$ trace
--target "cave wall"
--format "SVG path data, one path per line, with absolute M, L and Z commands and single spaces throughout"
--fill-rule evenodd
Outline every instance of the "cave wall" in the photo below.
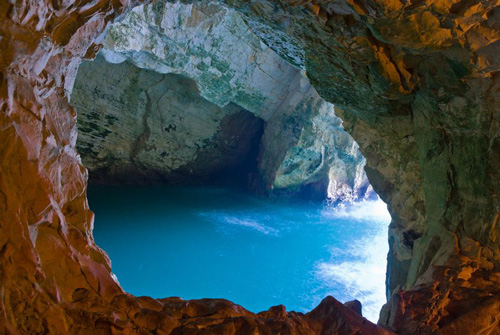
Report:
M 343 130 L 341 121 L 335 114 L 332 105 L 321 98 L 300 69 L 290 64 L 262 42 L 249 28 L 239 13 L 219 3 L 205 1 L 191 4 L 175 3 L 158 3 L 136 7 L 119 22 L 112 24 L 108 29 L 101 53 L 109 65 L 99 58 L 98 64 L 85 63 L 80 66 L 71 97 L 72 106 L 78 111 L 79 143 L 84 164 L 90 171 L 93 180 L 135 183 L 142 181 L 173 183 L 196 183 L 204 169 L 208 177 L 211 168 L 207 164 L 211 155 L 230 165 L 233 160 L 227 152 L 227 145 L 209 145 L 220 127 L 219 117 L 214 114 L 217 105 L 228 113 L 231 105 L 238 104 L 265 121 L 265 128 L 258 152 L 258 168 L 249 180 L 249 187 L 256 191 L 290 196 L 298 194 L 323 200 L 328 196 L 331 201 L 351 201 L 365 198 L 369 184 L 363 168 L 365 161 L 352 137 Z M 173 88 L 174 84 L 160 83 L 148 90 L 154 112 L 147 114 L 147 138 L 136 152 L 129 148 L 144 131 L 143 121 L 134 122 L 140 109 L 147 106 L 143 91 L 148 84 L 158 81 L 162 74 L 177 74 L 191 79 L 193 84 L 176 87 L 176 96 L 162 92 Z M 189 96 L 201 96 L 211 108 L 189 104 L 190 99 L 180 99 L 183 91 Z M 171 103 L 186 111 L 181 113 L 170 108 Z M 207 157 L 206 162 L 194 159 L 199 156 Z M 240 132 L 243 138 L 243 129 L 232 129 L 235 133 Z M 145 71 L 136 69 L 123 63 L 132 64 Z M 109 120 L 109 113 L 118 120 Z
M 325 331 L 343 328 L 349 335 L 363 330 L 373 335 L 390 333 L 364 320 L 355 312 L 330 297 L 309 314 L 287 313 L 282 305 L 257 315 L 225 300 L 210 300 L 186 301 L 176 298 L 155 300 L 147 297 L 134 297 L 124 293 L 110 272 L 110 263 L 105 253 L 96 246 L 92 237 L 93 214 L 88 207 L 86 196 L 87 174 L 76 151 L 76 115 L 68 100 L 78 66 L 83 58 L 94 58 L 106 24 L 137 3 L 124 1 L 96 1 L 91 3 L 47 1 L 0 3 L 0 83 L 0 136 L 2 141 L 0 155 L 0 334 L 7 334 L 200 334 L 253 334 L 257 333 L 320 334 Z
M 160 74 L 153 71 L 140 69 L 128 62 L 116 64 L 108 63 L 101 55 L 91 62 L 84 62 L 80 66 L 71 97 L 71 103 L 78 113 L 77 122 L 78 132 L 77 148 L 83 163 L 90 173 L 90 181 L 102 183 L 136 183 L 196 184 L 206 182 L 240 184 L 247 184 L 247 173 L 254 173 L 257 165 L 257 152 L 263 129 L 263 121 L 237 105 L 229 104 L 222 108 L 208 101 L 199 95 L 195 82 L 182 76 L 174 74 Z
M 76 135 L 76 114 L 68 103 L 67 88 L 71 87 L 82 56 L 92 57 L 106 24 L 133 3 L 119 3 L 95 2 L 89 5 L 53 2 L 18 2 L 14 5 L 4 1 L 0 3 L 0 49 L 0 71 L 1 75 L 0 100 L 0 127 L 2 142 L 0 153 L 0 223 L 1 290 L 0 317 L 0 333 L 8 334 L 67 333 L 74 318 L 85 318 L 85 312 L 76 312 L 72 302 L 80 296 L 99 296 L 108 299 L 114 294 L 120 293 L 121 289 L 110 276 L 110 265 L 107 256 L 95 244 L 92 237 L 92 213 L 88 207 L 85 193 L 87 176 L 75 149 Z M 94 327 L 90 323 L 84 327 Z
M 276 50 L 304 50 L 305 67 L 314 86 L 325 99 L 334 103 L 367 159 L 367 173 L 376 191 L 388 202 L 393 219 L 391 224 L 388 287 L 390 299 L 380 321 L 401 334 L 498 334 L 500 252 L 498 243 L 499 145 L 499 1 L 322 1 L 227 1 L 243 13 L 265 41 L 267 35 L 292 36 L 286 44 L 267 39 Z M 229 302 L 208 300 L 190 302 L 173 299 L 158 300 L 132 297 L 123 293 L 110 274 L 108 257 L 92 242 L 92 216 L 85 197 L 86 173 L 75 150 L 76 132 L 74 111 L 67 101 L 81 59 L 95 57 L 106 23 L 136 3 L 126 1 L 64 2 L 20 2 L 0 2 L 0 79 L 0 139 L 0 260 L 0 329 L 7 334 L 67 333 L 72 334 L 200 334 L 243 334 L 266 333 L 309 334 L 342 333 L 389 334 L 330 298 L 309 314 L 287 313 L 280 307 L 256 316 Z
M 375 190 L 388 204 L 393 218 L 389 235 L 390 247 L 387 283 L 389 301 L 381 316 L 381 322 L 402 333 L 431 333 L 439 329 L 443 333 L 461 333 L 460 327 L 466 327 L 468 333 L 479 333 L 483 327 L 496 334 L 499 328 L 485 319 L 497 317 L 498 287 L 498 180 L 499 57 L 499 1 L 468 2 L 464 1 L 293 1 L 289 7 L 280 2 L 231 2 L 247 16 L 250 25 L 264 41 L 274 30 L 280 30 L 290 38 L 282 46 L 273 39 L 270 43 L 278 53 L 289 52 L 292 45 L 305 51 L 304 63 L 311 81 L 322 97 L 335 104 L 346 128 L 358 143 L 367 160 L 366 171 Z M 479 310 L 483 317 L 478 321 Z

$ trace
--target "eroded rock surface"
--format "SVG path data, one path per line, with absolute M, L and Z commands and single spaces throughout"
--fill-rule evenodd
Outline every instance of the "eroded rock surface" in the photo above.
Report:
M 499 106 L 499 1 L 330 1 L 258 1 L 229 1 L 261 29 L 261 35 L 291 36 L 285 50 L 298 46 L 304 50 L 306 72 L 321 95 L 341 108 L 342 116 L 367 159 L 367 172 L 374 188 L 389 204 L 393 219 L 391 223 L 388 288 L 390 299 L 380 321 L 401 334 L 499 334 L 499 198 Z M 124 294 L 110 274 L 109 260 L 92 240 L 92 216 L 85 197 L 87 175 L 76 152 L 76 116 L 67 99 L 82 57 L 94 58 L 106 24 L 137 3 L 130 1 L 96 1 L 84 3 L 69 1 L 0 2 L 0 135 L 2 142 L 0 149 L 0 330 L 6 334 L 165 334 L 174 333 L 241 334 L 270 333 L 305 334 L 385 334 L 384 330 L 363 320 L 357 313 L 328 300 L 308 315 L 286 314 L 279 306 L 260 316 L 250 316 L 254 322 L 250 326 L 246 312 L 231 304 L 184 302 L 180 306 L 146 298 L 134 298 Z M 178 320 L 177 311 L 188 311 Z M 276 46 L 277 38 L 268 43 Z
M 241 162 L 250 149 L 227 152 L 228 145 L 213 145 L 216 136 L 223 138 L 219 133 L 222 115 L 234 113 L 234 104 L 241 106 L 266 122 L 261 143 L 254 146 L 260 160 L 250 186 L 263 191 L 271 190 L 283 194 L 292 194 L 302 191 L 323 199 L 351 201 L 365 196 L 369 184 L 363 169 L 365 162 L 352 138 L 343 130 L 341 121 L 334 113 L 332 105 L 321 99 L 302 72 L 288 63 L 256 37 L 237 12 L 216 3 L 203 2 L 199 4 L 159 3 L 135 8 L 120 22 L 112 25 L 109 29 L 101 53 L 110 64 L 97 60 L 98 64 L 82 64 L 72 94 L 72 103 L 78 112 L 80 136 L 79 145 L 85 166 L 99 179 L 107 181 L 118 180 L 132 182 L 143 179 L 176 183 L 182 175 L 186 181 L 194 182 L 205 169 L 207 177 L 214 170 L 206 166 L 211 153 L 229 168 L 238 154 Z M 179 85 L 161 74 L 178 74 L 193 80 L 193 85 Z M 191 97 L 200 95 L 205 99 L 207 107 L 190 103 Z M 141 143 L 140 148 L 130 149 L 144 133 L 144 121 L 148 126 L 148 133 Z M 154 112 L 147 114 L 147 121 L 140 120 L 147 110 L 148 94 Z M 229 130 L 233 137 L 240 131 L 244 138 L 246 126 Z M 163 91 L 176 89 L 175 97 Z M 234 142 L 233 138 L 225 138 L 222 142 Z M 207 157 L 205 164 L 196 157 Z M 130 62 L 145 71 L 134 69 Z
M 499 134 L 500 80 L 498 74 L 500 54 L 499 1 L 468 2 L 464 1 L 289 1 L 287 6 L 280 2 L 265 1 L 231 2 L 245 15 L 249 24 L 264 41 L 275 29 L 288 37 L 282 46 L 273 39 L 268 43 L 279 53 L 288 52 L 288 45 L 300 46 L 305 52 L 305 65 L 309 78 L 322 97 L 335 104 L 346 128 L 353 136 L 367 160 L 367 174 L 375 190 L 389 206 L 393 219 L 390 227 L 387 287 L 389 301 L 381 316 L 381 322 L 404 334 L 452 333 L 463 326 L 466 333 L 499 332 L 493 307 L 499 299 L 498 277 L 500 266 L 498 233 L 499 201 Z M 475 326 L 471 320 L 478 317 L 475 309 L 487 311 Z
M 99 56 L 95 61 L 82 64 L 74 88 L 71 102 L 78 110 L 78 122 L 79 134 L 77 146 L 84 163 L 96 181 L 134 183 L 149 182 L 177 184 L 188 182 L 195 185 L 208 179 L 212 181 L 223 178 L 228 182 L 256 169 L 257 161 L 257 152 L 263 129 L 263 121 L 244 109 L 233 104 L 229 104 L 222 108 L 199 96 L 194 82 L 179 75 L 158 73 L 140 69 L 129 63 L 111 64 Z
M 2 52 L 0 56 L 0 134 L 2 141 L 0 148 L 0 286 L 0 333 L 5 334 L 168 334 L 252 334 L 259 333 L 320 334 L 333 329 L 347 328 L 351 334 L 366 329 L 366 333 L 384 334 L 388 332 L 352 314 L 349 309 L 331 299 L 324 302 L 312 313 L 305 315 L 285 312 L 280 306 L 262 315 L 255 315 L 227 301 L 208 300 L 202 301 L 156 300 L 149 298 L 136 298 L 125 294 L 113 278 L 106 254 L 95 245 L 92 235 L 93 213 L 89 210 L 86 198 L 87 174 L 76 152 L 76 114 L 67 101 L 81 57 L 95 57 L 96 46 L 107 23 L 123 11 L 131 8 L 136 3 L 98 1 L 83 4 L 70 2 L 52 2 L 0 3 L 0 45 Z

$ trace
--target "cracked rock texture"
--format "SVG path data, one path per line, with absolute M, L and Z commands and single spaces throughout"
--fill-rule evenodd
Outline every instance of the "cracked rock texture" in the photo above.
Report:
M 155 300 L 147 297 L 134 297 L 124 293 L 112 276 L 108 256 L 94 244 L 92 234 L 93 216 L 86 199 L 87 174 L 76 151 L 76 113 L 68 102 L 78 66 L 83 58 L 94 58 L 107 23 L 138 3 L 123 1 L 95 1 L 90 3 L 49 1 L 0 3 L 0 79 L 0 135 L 2 142 L 0 149 L 0 334 L 73 334 L 77 335 L 126 334 L 274 334 L 280 332 L 290 334 L 322 334 L 330 332 L 385 334 L 389 332 L 369 322 L 332 298 L 327 298 L 314 310 L 307 314 L 288 313 L 281 305 L 261 314 L 249 313 L 241 307 L 224 300 L 182 301 L 176 298 Z
M 253 144 L 259 163 L 250 186 L 262 191 L 272 190 L 281 194 L 292 194 L 303 191 L 323 199 L 328 195 L 333 200 L 351 201 L 371 194 L 363 168 L 365 161 L 351 137 L 343 130 L 341 121 L 334 113 L 332 105 L 321 99 L 300 70 L 288 63 L 255 36 L 238 13 L 217 3 L 183 4 L 159 3 L 136 7 L 121 21 L 112 25 L 108 30 L 101 53 L 110 64 L 100 59 L 80 66 L 71 101 L 78 113 L 79 135 L 78 144 L 83 161 L 95 180 L 134 182 L 141 181 L 194 182 L 202 176 L 227 175 L 214 168 L 210 155 L 218 157 L 217 162 L 228 169 L 243 162 L 252 167 L 256 157 L 245 159 Z M 225 129 L 221 128 L 222 117 L 235 114 L 237 106 L 241 106 L 266 123 L 261 141 L 247 140 L 260 133 L 258 122 L 246 116 L 246 122 L 225 122 Z M 193 85 L 179 85 L 172 73 L 192 79 Z M 150 104 L 154 112 L 147 112 Z M 252 172 L 241 168 L 241 172 Z
M 393 218 L 389 234 L 388 302 L 379 321 L 399 334 L 500 334 L 499 319 L 500 293 L 499 207 L 499 150 L 500 70 L 499 1 L 366 1 L 362 0 L 302 1 L 226 1 L 239 11 L 266 42 L 268 36 L 289 37 L 281 45 L 278 37 L 267 41 L 276 51 L 302 49 L 304 65 L 312 84 L 325 99 L 336 104 L 345 126 L 359 144 L 367 160 L 366 172 L 375 190 L 387 201 Z M 287 313 L 279 306 L 260 314 L 249 314 L 239 306 L 221 300 L 183 301 L 125 295 L 112 276 L 107 255 L 95 245 L 92 236 L 92 215 L 85 196 L 87 174 L 76 151 L 76 114 L 67 101 L 81 58 L 94 58 L 107 23 L 138 3 L 130 1 L 67 1 L 0 2 L 0 139 L 0 332 L 7 334 L 319 334 L 386 334 L 390 332 L 363 320 L 358 314 L 329 297 L 309 314 Z

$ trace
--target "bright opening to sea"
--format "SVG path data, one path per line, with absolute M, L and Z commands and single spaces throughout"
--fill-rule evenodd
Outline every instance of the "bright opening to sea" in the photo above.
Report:
M 308 312 L 326 296 L 331 295 L 342 302 L 357 299 L 363 303 L 363 315 L 373 322 L 377 321 L 380 308 L 385 302 L 385 282 L 386 260 L 388 250 L 387 227 L 391 218 L 382 200 L 361 202 L 337 208 L 318 203 L 295 200 L 271 199 L 229 189 L 213 187 L 116 187 L 90 185 L 89 190 L 90 206 L 96 214 L 94 236 L 98 245 L 108 253 L 112 261 L 112 268 L 124 290 L 135 295 L 147 295 L 156 298 L 178 296 L 184 299 L 215 298 L 228 299 L 253 312 L 259 312 L 283 303 L 289 311 Z

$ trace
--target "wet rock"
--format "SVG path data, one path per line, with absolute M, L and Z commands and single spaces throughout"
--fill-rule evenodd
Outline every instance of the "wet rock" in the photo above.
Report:
M 387 293 L 389 301 L 379 321 L 402 333 L 430 334 L 450 324 L 461 323 L 462 314 L 449 313 L 446 308 L 459 301 L 464 313 L 471 312 L 475 296 L 489 295 L 498 296 L 496 275 L 485 277 L 498 266 L 498 205 L 499 181 L 498 141 L 499 93 L 498 62 L 491 57 L 491 51 L 499 52 L 498 2 L 476 4 L 448 1 L 433 3 L 426 1 L 414 3 L 384 1 L 373 3 L 362 1 L 294 1 L 285 6 L 280 2 L 233 2 L 251 26 L 261 27 L 256 33 L 264 40 L 276 29 L 290 37 L 282 42 L 285 47 L 272 44 L 277 53 L 284 52 L 288 44 L 299 45 L 305 52 L 305 65 L 309 79 L 323 98 L 335 104 L 338 115 L 343 119 L 345 129 L 352 134 L 367 160 L 366 172 L 374 189 L 388 205 L 393 218 L 389 233 L 390 252 L 388 258 Z M 462 290 L 468 293 L 459 298 L 451 293 Z M 478 333 L 483 325 L 466 332 Z M 473 256 L 469 253 L 473 250 L 479 251 Z M 495 314 L 483 317 L 494 319 Z
M 111 64 L 99 56 L 95 61 L 82 64 L 73 90 L 72 103 L 77 109 L 79 134 L 77 145 L 84 164 L 90 170 L 92 180 L 97 182 L 132 183 L 165 183 L 174 184 L 187 183 L 196 184 L 208 180 L 216 182 L 222 178 L 226 182 L 238 182 L 238 176 L 245 183 L 247 179 L 246 174 L 254 171 L 257 164 L 257 151 L 263 129 L 263 121 L 242 108 L 232 104 L 222 108 L 206 100 L 199 95 L 194 82 L 179 75 L 169 74 L 165 75 L 140 69 L 129 63 Z

